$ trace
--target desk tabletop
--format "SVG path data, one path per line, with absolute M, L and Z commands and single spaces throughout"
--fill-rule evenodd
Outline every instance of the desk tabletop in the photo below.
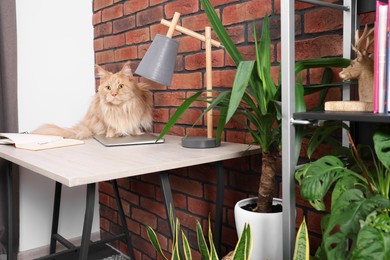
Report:
M 165 143 L 157 144 L 140 145 L 109 147 L 105 147 L 93 139 L 86 140 L 85 144 L 39 151 L 33 151 L 18 149 L 8 145 L 0 145 L 0 157 L 70 187 L 110 180 L 141 175 L 151 173 L 214 162 L 241 157 L 254 154 L 259 154 L 261 151 L 259 146 L 251 146 L 244 144 L 222 142 L 220 147 L 205 149 L 197 149 L 183 148 L 181 145 L 181 137 L 175 136 L 165 136 Z

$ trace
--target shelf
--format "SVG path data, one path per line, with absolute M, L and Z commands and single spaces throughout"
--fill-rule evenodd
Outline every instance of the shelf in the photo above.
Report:
M 315 112 L 309 112 L 293 113 L 293 118 L 301 120 L 329 120 L 348 121 L 361 122 L 382 123 L 390 123 L 390 114 L 376 114 L 369 112 L 344 112 L 322 111 L 317 111 Z

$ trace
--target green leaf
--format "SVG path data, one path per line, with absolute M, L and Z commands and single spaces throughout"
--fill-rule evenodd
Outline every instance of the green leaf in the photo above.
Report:
M 192 260 L 192 258 L 190 246 L 188 240 L 183 231 L 182 232 L 182 236 L 183 246 L 184 256 L 186 260 Z
M 245 223 L 244 228 L 239 240 L 236 245 L 232 258 L 235 260 L 246 260 L 250 258 L 252 250 L 253 245 L 252 236 L 251 230 L 249 224 Z
M 242 61 L 239 65 L 237 71 L 234 81 L 232 89 L 232 93 L 230 99 L 229 105 L 228 112 L 225 122 L 226 123 L 229 121 L 236 111 L 238 106 L 240 105 L 242 99 L 244 94 L 253 70 L 254 65 L 254 61 Z
M 201 2 L 204 8 L 206 14 L 211 24 L 214 31 L 229 54 L 237 66 L 243 60 L 242 56 L 233 42 L 227 32 L 210 2 L 211 1 L 205 0 L 201 0 Z
M 361 190 L 355 189 L 349 189 L 339 196 L 332 208 L 327 225 L 325 228 L 323 236 L 323 243 L 324 249 L 327 255 L 328 259 L 349 259 L 351 252 L 347 251 L 347 241 L 351 241 L 350 245 L 353 249 L 356 245 L 356 237 L 361 227 L 360 221 L 365 220 L 370 213 L 377 210 L 390 208 L 390 201 L 378 195 L 366 198 Z M 335 232 L 335 228 L 339 229 Z
M 310 248 L 307 228 L 305 218 L 303 218 L 303 220 L 296 235 L 296 239 L 294 253 L 293 260 L 309 260 L 310 258 Z
M 156 235 L 154 231 L 150 226 L 146 226 L 147 232 L 147 234 L 151 243 L 156 250 L 160 256 L 167 260 L 167 259 L 162 250 Z
M 168 133 L 168 132 L 174 125 L 177 121 L 190 106 L 194 101 L 196 101 L 203 92 L 204 91 L 199 91 L 189 98 L 184 101 L 179 107 L 174 114 L 167 123 L 166 125 L 159 135 L 157 139 L 161 139 L 164 135 Z
M 209 223 L 208 228 L 208 236 L 210 247 L 210 254 L 209 259 L 212 260 L 217 260 L 219 259 L 216 251 L 215 246 L 213 242 L 214 241 L 213 238 L 211 229 L 211 225 L 210 216 L 208 222 Z
M 364 226 L 358 234 L 356 247 L 352 255 L 354 259 L 389 259 L 390 253 L 390 233 L 386 233 L 375 228 L 370 226 Z
M 209 259 L 210 255 L 210 254 L 205 238 L 203 234 L 203 231 L 201 226 L 199 222 L 197 222 L 196 227 L 197 238 L 199 250 L 201 255 L 202 260 L 203 259 Z
M 301 194 L 302 197 L 307 200 L 318 210 L 325 210 L 323 202 L 323 198 L 329 190 L 332 184 L 342 177 L 346 170 L 341 160 L 334 156 L 326 156 L 321 158 L 314 162 L 307 164 L 301 168 L 295 173 L 295 177 L 299 184 L 300 184 Z
M 387 169 L 390 170 L 390 135 L 387 133 L 383 131 L 379 131 L 375 133 L 374 132 L 373 139 L 375 147 L 375 151 L 378 157 L 378 158 Z

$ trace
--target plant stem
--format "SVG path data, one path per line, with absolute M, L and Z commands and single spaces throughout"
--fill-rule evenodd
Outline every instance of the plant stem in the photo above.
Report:
M 374 191 L 367 173 L 366 168 L 365 168 L 362 160 L 357 150 L 353 140 L 349 131 L 346 131 L 348 135 L 348 137 L 352 147 L 352 149 L 355 155 L 360 168 L 361 168 L 364 178 L 367 180 L 368 186 L 371 192 L 373 193 Z

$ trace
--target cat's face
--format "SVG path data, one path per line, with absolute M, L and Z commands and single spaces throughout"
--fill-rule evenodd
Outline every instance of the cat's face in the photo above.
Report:
M 107 104 L 118 105 L 131 99 L 135 95 L 134 90 L 135 92 L 136 85 L 133 78 L 130 67 L 128 63 L 126 63 L 121 71 L 117 73 L 113 74 L 104 70 L 100 66 L 96 65 L 97 72 L 97 76 L 100 77 L 100 84 L 98 90 L 100 96 Z

